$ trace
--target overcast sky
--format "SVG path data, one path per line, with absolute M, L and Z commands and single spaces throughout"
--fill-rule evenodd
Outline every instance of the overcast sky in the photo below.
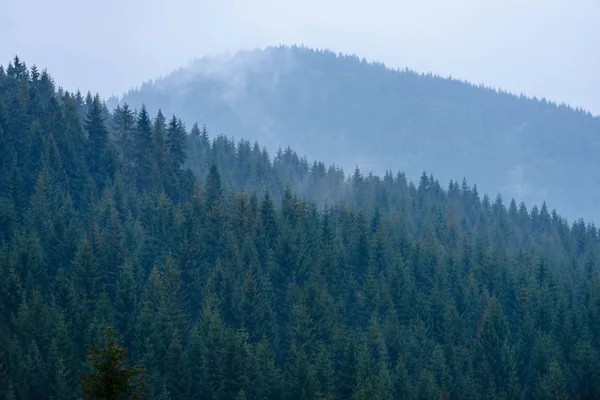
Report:
M 449 75 L 471 81 L 580 106 L 600 115 L 600 0 L 305 0 L 301 1 L 261 0 L 0 0 L 0 63 L 5 65 L 16 53 L 29 64 L 47 67 L 57 82 L 65 88 L 98 91 L 104 96 L 122 92 L 151 78 L 155 78 L 191 61 L 194 57 L 276 44 L 301 44 L 346 53 L 352 53 L 396 67 L 407 66 L 418 71 Z

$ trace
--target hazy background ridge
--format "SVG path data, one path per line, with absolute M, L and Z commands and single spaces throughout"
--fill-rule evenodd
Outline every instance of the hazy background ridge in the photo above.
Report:
M 310 47 L 329 48 L 383 62 L 390 67 L 409 67 L 418 71 L 456 77 L 532 96 L 543 97 L 600 113 L 600 53 L 597 48 L 600 35 L 600 2 L 593 0 L 576 0 L 568 2 L 556 0 L 453 1 L 431 0 L 418 2 L 379 0 L 368 2 L 334 0 L 325 2 L 313 0 L 280 3 L 273 0 L 246 2 L 239 0 L 177 0 L 166 2 L 157 0 L 123 2 L 115 0 L 96 2 L 29 0 L 11 1 L 1 0 L 0 35 L 6 39 L 0 47 L 0 58 L 4 63 L 17 53 L 24 59 L 50 69 L 57 81 L 66 88 L 98 91 L 105 97 L 122 93 L 144 81 L 164 75 L 199 56 L 281 43 L 302 43 Z
M 380 63 L 370 63 L 361 58 L 298 46 L 280 46 L 211 58 L 203 58 L 160 79 L 143 84 L 119 100 L 139 108 L 144 103 L 152 114 L 161 109 L 168 115 L 176 114 L 189 125 L 195 122 L 205 123 L 213 136 L 220 133 L 239 139 L 256 140 L 273 154 L 281 147 L 287 146 L 312 160 L 320 160 L 342 166 L 348 174 L 357 166 L 365 173 L 372 171 L 381 176 L 386 169 L 405 171 L 410 179 L 417 180 L 424 170 L 434 174 L 444 185 L 451 179 L 460 180 L 464 177 L 494 198 L 499 192 L 508 202 L 512 197 L 531 206 L 545 201 L 572 220 L 581 217 L 594 222 L 600 214 L 600 198 L 597 154 L 600 143 L 600 119 L 585 111 L 543 100 L 520 96 L 457 80 L 417 73 L 408 69 L 393 70 Z M 118 101 L 112 98 L 108 108 L 114 108 Z

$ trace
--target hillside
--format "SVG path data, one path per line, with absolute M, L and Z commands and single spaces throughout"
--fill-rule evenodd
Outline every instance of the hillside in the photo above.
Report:
M 415 186 L 402 174 L 369 175 L 357 170 L 347 180 L 336 168 L 309 162 L 289 149 L 271 157 L 260 146 L 213 136 L 193 125 L 188 130 L 176 116 L 150 115 L 144 106 L 135 114 L 127 105 L 108 111 L 99 97 L 57 90 L 50 76 L 16 58 L 5 69 L 0 67 L 0 214 L 0 399 L 73 400 L 81 398 L 80 371 L 94 377 L 93 361 L 86 363 L 87 345 L 103 348 L 105 326 L 113 326 L 116 340 L 129 350 L 126 362 L 143 366 L 144 400 L 231 399 L 593 399 L 600 391 L 600 233 L 582 221 L 570 225 L 556 212 L 486 197 L 465 182 L 444 184 L 424 174 Z
M 600 169 L 596 158 L 600 148 L 600 119 L 582 111 L 538 100 L 504 93 L 454 80 L 419 74 L 409 70 L 394 71 L 379 63 L 369 63 L 356 57 L 295 47 L 280 47 L 257 51 L 248 51 L 229 56 L 201 59 L 161 79 L 143 84 L 140 88 L 127 93 L 121 100 L 138 109 L 143 102 L 153 114 L 160 108 L 168 115 L 176 112 L 188 125 L 195 121 L 206 124 L 211 131 L 261 142 L 273 153 L 280 147 L 291 146 L 300 154 L 338 164 L 348 172 L 358 166 L 363 170 L 382 174 L 386 170 L 404 170 L 410 179 L 416 180 L 424 170 L 434 172 L 442 181 L 467 179 L 492 197 L 501 192 L 507 202 L 512 198 L 541 206 L 543 200 L 572 220 L 582 217 L 600 223 Z M 113 97 L 109 102 L 112 108 L 119 101 Z

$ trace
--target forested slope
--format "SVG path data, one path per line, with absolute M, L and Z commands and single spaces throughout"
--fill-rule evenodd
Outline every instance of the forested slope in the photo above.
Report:
M 475 186 L 454 182 L 444 185 L 426 174 L 414 185 L 402 174 L 364 175 L 358 170 L 346 178 L 338 168 L 308 162 L 289 150 L 272 158 L 258 146 L 210 136 L 196 125 L 188 129 L 176 118 L 122 107 L 110 112 L 97 97 L 57 91 L 49 75 L 16 59 L 0 72 L 0 299 L 0 399 L 78 399 L 80 392 L 78 371 L 86 371 L 86 344 L 99 345 L 106 325 L 111 325 L 130 352 L 129 362 L 143 365 L 147 399 L 343 399 L 517 398 L 532 399 L 595 398 L 600 391 L 600 281 L 598 273 L 599 235 L 596 228 L 581 221 L 569 225 L 555 212 L 480 195 Z
M 370 63 L 355 56 L 338 55 L 329 51 L 317 51 L 300 47 L 276 47 L 263 50 L 240 52 L 235 55 L 200 59 L 163 78 L 142 85 L 110 103 L 114 106 L 118 100 L 138 108 L 144 103 L 153 114 L 160 108 L 168 114 L 177 113 L 188 125 L 198 120 L 206 124 L 213 132 L 258 141 L 273 153 L 280 146 L 289 146 L 311 158 L 335 163 L 350 171 L 356 167 L 382 175 L 386 169 L 405 171 L 410 179 L 417 179 L 423 171 L 432 171 L 444 182 L 465 177 L 493 196 L 498 193 L 540 206 L 544 200 L 572 221 L 582 217 L 599 223 L 600 171 L 597 154 L 600 148 L 600 118 L 567 106 L 493 90 L 485 87 L 407 70 L 392 70 L 379 63 Z

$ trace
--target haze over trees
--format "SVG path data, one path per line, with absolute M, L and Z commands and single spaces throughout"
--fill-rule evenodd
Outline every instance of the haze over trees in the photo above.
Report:
M 410 179 L 417 180 L 423 171 L 431 171 L 444 182 L 465 177 L 493 196 L 498 194 L 540 207 L 544 201 L 573 221 L 581 217 L 599 223 L 600 174 L 597 155 L 600 149 L 600 119 L 584 111 L 538 99 L 532 99 L 462 82 L 407 70 L 392 70 L 379 63 L 370 63 L 355 56 L 337 55 L 330 51 L 317 51 L 301 47 L 275 47 L 262 50 L 241 52 L 234 55 L 200 59 L 161 79 L 146 83 L 124 95 L 121 101 L 138 108 L 144 103 L 153 114 L 160 108 L 167 114 L 176 113 L 188 125 L 200 120 L 214 132 L 260 142 L 272 153 L 280 146 L 290 146 L 298 152 L 311 158 L 335 163 L 350 171 L 358 165 L 363 171 L 383 175 L 386 169 L 405 171 Z M 118 99 L 113 99 L 109 103 L 115 106 Z
M 78 374 L 89 373 L 86 346 L 105 347 L 107 327 L 109 340 L 119 340 L 129 351 L 124 371 L 138 371 L 128 365 L 142 365 L 146 399 L 538 399 L 595 398 L 600 391 L 600 236 L 596 227 L 581 220 L 571 224 L 547 206 L 531 206 L 499 197 L 490 198 L 465 181 L 440 182 L 426 173 L 412 184 L 402 172 L 371 175 L 357 169 L 345 174 L 340 168 L 306 160 L 289 148 L 271 155 L 258 144 L 212 135 L 200 125 L 187 125 L 170 113 L 121 105 L 110 111 L 97 96 L 60 91 L 47 73 L 16 58 L 0 71 L 0 249 L 0 399 L 78 399 L 83 394 Z M 123 360 L 121 346 L 115 345 L 116 352 L 99 352 L 94 360 Z

